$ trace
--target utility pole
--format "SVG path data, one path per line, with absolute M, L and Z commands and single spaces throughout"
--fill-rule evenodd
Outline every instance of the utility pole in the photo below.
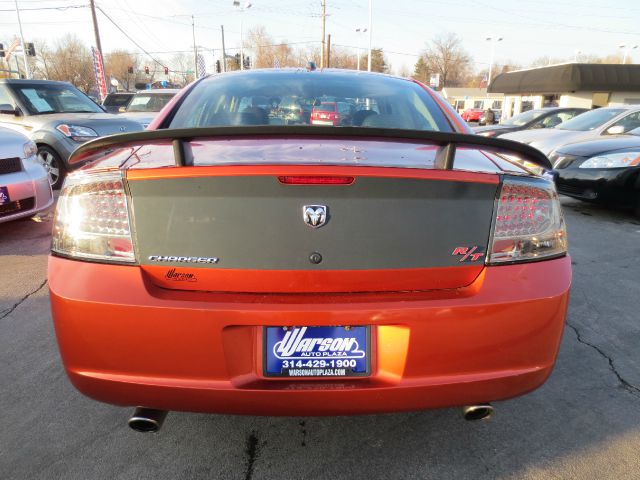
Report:
M 328 34 L 327 39 L 327 52 L 326 57 L 327 55 L 326 63 L 326 67 L 329 68 L 330 68 L 330 64 L 331 46 L 331 34 Z
M 191 16 L 192 20 L 192 33 L 193 37 L 194 59 L 194 78 L 198 78 L 198 56 L 196 43 L 195 34 L 195 21 L 193 13 Z
M 321 61 L 321 68 L 324 68 L 325 64 L 325 57 L 326 53 L 325 46 L 325 38 L 326 16 L 326 0 L 322 0 L 322 38 Z
M 31 78 L 30 70 L 28 65 L 26 44 L 25 44 L 20 15 L 18 4 L 18 0 L 15 0 L 16 11 L 19 27 L 20 34 L 23 53 L 25 71 L 25 75 L 27 79 Z M 19 72 L 18 75 L 19 77 Z
M 103 52 L 102 53 L 101 43 L 96 13 L 95 4 L 94 0 L 90 0 L 90 6 L 92 14 L 93 23 L 96 45 L 96 47 L 99 52 L 101 57 Z
M 227 72 L 226 61 L 226 53 L 225 44 L 224 27 L 225 26 L 221 25 L 222 45 L 222 53 L 223 57 L 222 68 L 223 72 Z
M 368 27 L 369 35 L 368 58 L 368 71 L 371 72 L 372 68 L 372 0 L 369 0 L 369 23 Z

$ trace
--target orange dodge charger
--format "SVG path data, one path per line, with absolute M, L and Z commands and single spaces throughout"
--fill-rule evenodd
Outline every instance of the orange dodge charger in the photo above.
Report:
M 48 273 L 53 317 L 62 360 L 76 389 L 98 401 L 137 408 L 128 424 L 138 431 L 157 431 L 169 410 L 262 415 L 342 415 L 461 406 L 467 419 L 487 418 L 492 412 L 491 402 L 521 395 L 541 386 L 553 369 L 565 321 L 571 278 L 564 220 L 546 156 L 527 145 L 472 135 L 461 119 L 435 92 L 416 81 L 371 73 L 309 69 L 258 70 L 215 75 L 197 81 L 176 95 L 145 132 L 101 138 L 80 146 L 69 161 L 78 168 L 65 182 L 58 201 Z M 278 104 L 293 97 L 306 112 L 325 102 L 347 103 L 353 114 L 349 126 L 314 126 L 307 115 L 285 115 Z

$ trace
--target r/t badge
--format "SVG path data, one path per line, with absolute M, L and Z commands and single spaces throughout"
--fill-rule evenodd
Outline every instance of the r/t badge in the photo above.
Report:
M 482 258 L 485 254 L 485 252 L 478 252 L 478 246 L 471 247 L 457 247 L 452 251 L 452 256 L 463 256 L 459 261 L 460 263 L 467 262 L 474 262 Z

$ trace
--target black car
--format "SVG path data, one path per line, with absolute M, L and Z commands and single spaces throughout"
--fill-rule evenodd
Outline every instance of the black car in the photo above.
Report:
M 542 128 L 551 128 L 580 114 L 589 110 L 582 108 L 562 108 L 550 107 L 548 108 L 536 109 L 527 111 L 519 114 L 499 124 L 481 127 L 477 127 L 473 129 L 475 133 L 483 136 L 496 137 L 508 133 L 522 130 Z
M 618 204 L 633 207 L 636 215 L 640 216 L 640 127 L 625 135 L 621 135 L 601 140 L 595 140 L 565 145 L 551 154 L 550 159 L 554 165 L 557 189 L 559 193 L 586 201 Z

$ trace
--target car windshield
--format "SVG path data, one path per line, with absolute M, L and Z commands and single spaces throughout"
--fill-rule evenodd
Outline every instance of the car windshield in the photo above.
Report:
M 504 122 L 503 121 L 503 125 L 516 126 L 522 126 L 530 122 L 535 120 L 540 117 L 546 112 L 543 110 L 531 110 L 526 112 L 522 113 L 511 118 Z
M 126 112 L 159 112 L 171 99 L 176 94 L 172 93 L 137 93 L 132 99 L 127 108 Z
M 105 113 L 102 109 L 88 97 L 71 85 L 57 84 L 24 84 L 12 84 L 11 87 L 24 105 L 31 115 L 62 113 Z
M 589 131 L 601 126 L 619 114 L 625 111 L 624 109 L 608 108 L 601 108 L 581 114 L 568 121 L 562 123 L 553 128 L 564 130 L 581 131 Z
M 179 107 L 169 126 L 173 128 L 184 128 L 231 125 L 311 125 L 311 107 L 290 111 L 291 98 L 295 97 L 297 105 L 308 107 L 315 105 L 322 106 L 322 102 L 330 98 L 341 98 L 350 104 L 354 112 L 345 122 L 335 126 L 351 126 L 442 131 L 452 130 L 442 111 L 428 92 L 416 83 L 397 78 L 381 76 L 358 76 L 337 72 L 311 72 L 295 70 L 287 71 L 277 70 L 218 76 L 211 77 L 197 84 Z M 265 106 L 264 97 L 269 100 Z

